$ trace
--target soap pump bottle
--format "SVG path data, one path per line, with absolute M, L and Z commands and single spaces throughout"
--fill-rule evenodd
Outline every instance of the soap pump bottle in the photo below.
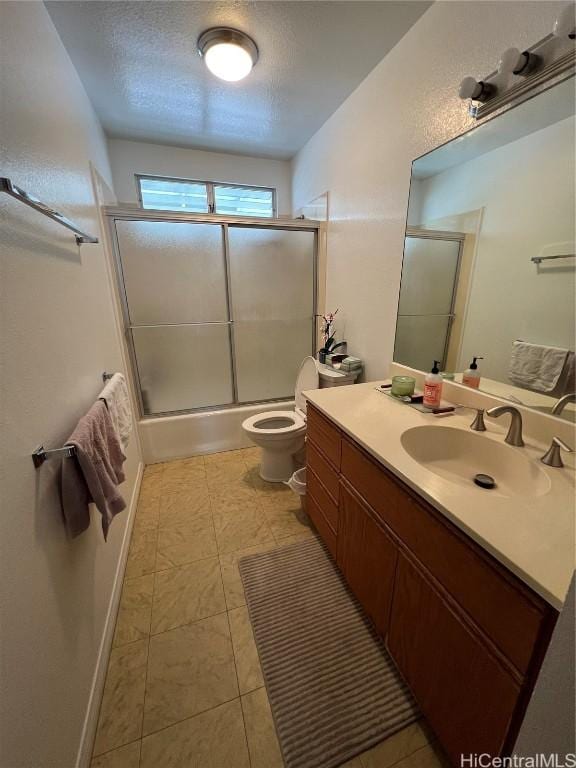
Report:
M 438 367 L 440 363 L 436 359 L 430 373 L 426 375 L 424 383 L 424 388 L 423 405 L 427 408 L 433 409 L 440 407 L 441 399 L 442 385 L 443 381 L 440 375 Z
M 467 386 L 473 388 L 478 389 L 479 387 L 481 375 L 478 369 L 477 360 L 481 360 L 485 358 L 481 357 L 473 357 L 472 363 L 471 363 L 469 368 L 463 373 L 462 383 Z

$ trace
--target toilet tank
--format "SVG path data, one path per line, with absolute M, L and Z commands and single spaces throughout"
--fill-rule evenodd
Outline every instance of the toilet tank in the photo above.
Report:
M 354 384 L 360 372 L 342 372 L 329 366 L 321 364 L 319 366 L 319 374 L 320 388 L 334 387 Z

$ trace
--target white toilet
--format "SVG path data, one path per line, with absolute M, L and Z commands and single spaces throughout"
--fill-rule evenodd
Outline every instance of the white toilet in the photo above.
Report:
M 307 390 L 316 389 L 323 386 L 334 386 L 354 383 L 358 374 L 343 374 L 319 363 L 311 356 L 304 358 L 297 378 L 295 390 L 295 411 L 271 411 L 258 414 L 245 420 L 242 425 L 243 430 L 254 443 L 262 448 L 260 475 L 267 482 L 284 482 L 289 480 L 294 470 L 293 456 L 304 446 L 306 430 L 306 401 L 302 393 Z

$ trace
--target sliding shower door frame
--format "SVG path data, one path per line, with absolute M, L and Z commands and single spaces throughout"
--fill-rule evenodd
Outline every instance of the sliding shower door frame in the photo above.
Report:
M 396 326 L 396 334 L 398 327 L 398 320 L 402 317 L 447 317 L 447 327 L 441 363 L 442 369 L 446 363 L 455 316 L 455 308 L 458 285 L 462 263 L 462 257 L 465 234 L 455 231 L 429 230 L 422 228 L 407 226 L 405 231 L 402 272 L 404 269 L 404 260 L 406 256 L 406 239 L 410 237 L 415 239 L 458 242 L 458 249 L 456 266 L 452 288 L 449 313 L 437 315 L 427 313 L 423 315 L 415 314 L 399 314 L 401 298 L 402 282 L 402 273 L 401 275 L 400 288 L 398 296 L 398 304 Z
M 228 226 L 256 229 L 269 229 L 291 231 L 306 231 L 314 233 L 313 260 L 313 298 L 310 347 L 310 354 L 315 355 L 317 341 L 318 293 L 318 255 L 320 222 L 311 220 L 246 217 L 232 217 L 216 214 L 206 214 L 148 209 L 136 209 L 132 206 L 108 206 L 103 209 L 107 219 L 113 254 L 113 264 L 121 305 L 124 337 L 131 365 L 131 374 L 138 401 L 140 419 L 149 419 L 224 410 L 268 403 L 284 402 L 291 397 L 238 402 L 237 370 L 235 346 L 229 239 Z M 231 403 L 150 414 L 145 412 L 133 331 L 134 327 L 147 327 L 131 325 L 128 300 L 122 264 L 116 221 L 142 221 L 176 223 L 180 222 L 218 225 L 222 228 L 226 299 L 228 320 L 217 325 L 228 325 L 233 399 Z M 208 325 L 213 323 L 151 324 L 156 327 L 175 325 Z

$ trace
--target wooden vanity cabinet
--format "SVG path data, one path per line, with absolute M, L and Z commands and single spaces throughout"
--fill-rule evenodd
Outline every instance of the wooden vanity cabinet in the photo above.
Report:
M 337 563 L 347 582 L 381 635 L 387 634 L 398 552 L 397 546 L 370 509 L 351 489 L 342 484 L 340 491 L 340 503 L 339 526 L 337 541 Z
M 558 613 L 429 504 L 401 482 L 316 409 L 308 405 L 307 500 L 310 517 L 348 583 L 376 627 L 444 749 L 455 765 L 460 765 L 460 754 L 487 753 L 495 756 L 510 754 Z

